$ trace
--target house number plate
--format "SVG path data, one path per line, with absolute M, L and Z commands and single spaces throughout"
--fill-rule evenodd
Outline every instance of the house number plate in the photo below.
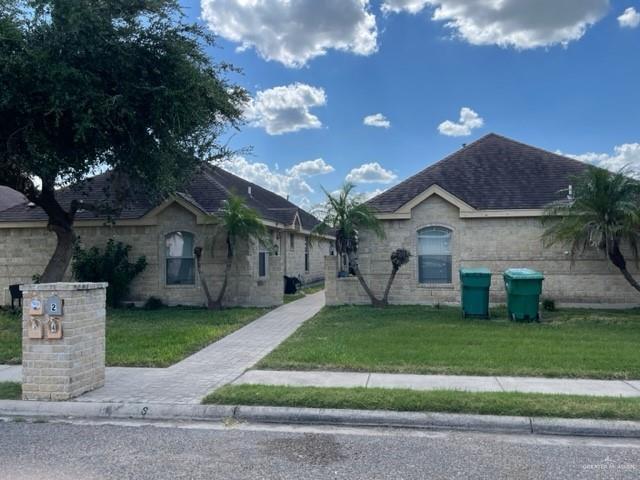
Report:
M 63 316 L 63 300 L 58 297 L 56 294 L 47 298 L 45 302 L 45 313 L 50 316 Z

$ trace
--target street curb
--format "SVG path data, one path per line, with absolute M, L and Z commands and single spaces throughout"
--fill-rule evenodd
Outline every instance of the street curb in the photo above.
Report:
M 251 423 L 259 423 L 401 428 L 443 430 L 475 431 L 497 433 L 630 438 L 640 438 L 640 422 L 630 421 L 575 419 L 459 414 L 337 409 L 245 406 L 139 403 L 47 402 L 11 400 L 0 400 L 0 417 L 27 418 L 49 418 L 120 419 L 180 421 L 218 421 L 229 419 Z

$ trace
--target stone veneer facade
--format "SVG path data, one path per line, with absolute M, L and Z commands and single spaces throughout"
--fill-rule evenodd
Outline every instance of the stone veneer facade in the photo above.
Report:
M 186 231 L 194 234 L 195 245 L 203 248 L 202 269 L 207 279 L 210 291 L 215 295 L 222 283 L 226 256 L 225 231 L 212 223 L 210 217 L 192 211 L 178 202 L 174 202 L 156 213 L 152 213 L 140 220 L 122 221 L 113 226 L 106 225 L 100 221 L 77 221 L 76 232 L 84 248 L 95 246 L 103 249 L 110 238 L 132 246 L 130 257 L 132 261 L 144 254 L 148 264 L 145 270 L 133 280 L 129 301 L 142 303 L 152 296 L 158 297 L 170 305 L 204 305 L 205 299 L 197 273 L 195 285 L 165 285 L 165 236 L 174 231 Z M 44 225 L 16 224 L 9 226 L 0 224 L 0 299 L 6 304 L 10 303 L 9 284 L 31 284 L 33 275 L 42 272 L 55 248 L 55 235 L 47 231 Z M 301 272 L 304 279 L 305 272 L 286 269 L 282 256 L 273 254 L 269 255 L 267 277 L 258 277 L 258 242 L 248 242 L 238 248 L 224 302 L 225 306 L 275 306 L 283 303 L 283 277 L 285 273 L 296 276 Z M 329 241 L 323 241 L 312 248 L 314 270 L 310 273 L 315 279 L 322 278 L 324 271 L 323 258 L 329 251 Z M 301 264 L 304 271 L 304 236 L 297 231 L 296 254 L 287 258 L 289 264 Z M 270 230 L 274 237 L 289 235 L 274 227 Z M 70 270 L 65 279 L 71 279 Z
M 368 232 L 361 232 L 359 251 L 359 266 L 368 283 L 377 295 L 382 296 L 391 268 L 390 253 L 397 248 L 407 248 L 412 254 L 411 261 L 400 270 L 390 293 L 390 302 L 394 304 L 415 304 L 460 303 L 460 291 L 458 272 L 459 267 L 487 267 L 492 270 L 491 301 L 497 303 L 506 301 L 502 272 L 511 267 L 528 267 L 545 273 L 542 296 L 564 304 L 590 303 L 636 305 L 640 304 L 640 294 L 631 287 L 615 267 L 598 252 L 590 251 L 571 261 L 565 246 L 544 247 L 541 238 L 543 230 L 539 217 L 461 218 L 459 208 L 435 194 L 411 209 L 411 219 L 383 220 L 385 238 L 380 239 Z M 433 286 L 418 283 L 417 231 L 428 226 L 444 226 L 452 231 L 452 284 Z M 326 300 L 328 305 L 369 303 L 368 298 L 355 277 L 337 278 L 337 257 L 325 257 Z M 635 276 L 639 273 L 630 260 L 628 267 Z
M 67 400 L 103 386 L 105 381 L 105 359 L 106 283 L 53 283 L 51 284 L 23 285 L 22 289 L 25 300 L 23 305 L 22 364 L 22 400 Z M 56 295 L 64 301 L 63 314 L 61 318 L 62 339 L 39 339 L 29 338 L 28 332 L 31 316 L 29 312 L 30 300 L 35 297 L 43 302 L 51 295 Z M 47 315 L 33 316 L 46 326 Z

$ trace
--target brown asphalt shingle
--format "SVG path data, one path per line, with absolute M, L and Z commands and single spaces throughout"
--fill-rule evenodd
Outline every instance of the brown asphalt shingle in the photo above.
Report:
M 535 209 L 542 208 L 548 204 L 566 197 L 566 190 L 571 183 L 573 177 L 583 172 L 588 167 L 585 163 L 531 146 L 491 133 L 452 154 L 370 200 L 369 205 L 379 212 L 393 212 L 431 186 L 436 184 L 478 210 L 495 209 Z
M 206 213 L 217 213 L 230 194 L 234 193 L 244 198 L 248 206 L 257 210 L 264 219 L 280 223 L 288 226 L 293 223 L 296 213 L 299 215 L 303 229 L 310 230 L 320 221 L 315 217 L 281 196 L 217 167 L 206 165 L 200 173 L 196 174 L 188 185 L 177 195 Z M 99 204 L 107 199 L 110 191 L 110 171 L 91 178 L 74 187 L 64 189 L 58 192 L 58 198 L 63 208 L 68 208 L 73 199 L 81 199 L 88 203 Z M 133 219 L 142 217 L 158 204 L 151 201 L 142 193 L 136 193 L 136 189 L 131 189 L 133 192 L 124 204 L 116 219 Z M 0 222 L 14 222 L 47 220 L 46 214 L 38 207 L 30 207 L 24 202 L 0 212 Z M 107 216 L 79 210 L 76 219 L 101 219 Z

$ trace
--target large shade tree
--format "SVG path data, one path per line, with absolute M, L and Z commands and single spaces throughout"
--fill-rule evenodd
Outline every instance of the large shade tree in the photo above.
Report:
M 211 295 L 206 278 L 201 269 L 201 258 L 202 248 L 197 246 L 194 252 L 196 257 L 198 271 L 207 301 L 208 309 L 221 309 L 234 259 L 240 244 L 244 243 L 248 244 L 253 241 L 267 243 L 266 228 L 262 222 L 257 211 L 248 206 L 242 197 L 232 193 L 224 202 L 223 206 L 216 216 L 216 223 L 225 234 L 225 239 L 227 250 L 223 282 L 219 291 L 215 298 Z
M 150 196 L 161 197 L 174 191 L 191 176 L 200 163 L 217 158 L 226 150 L 218 141 L 223 130 L 239 123 L 247 92 L 230 82 L 228 73 L 234 70 L 230 65 L 214 63 L 205 50 L 215 40 L 199 26 L 186 22 L 177 2 L 170 0 L 0 0 L 0 183 L 19 191 L 47 213 L 49 230 L 57 235 L 57 247 L 41 278 L 42 282 L 61 280 L 72 256 L 75 236 L 73 226 L 77 211 L 103 207 L 76 200 L 64 205 L 59 200 L 59 187 L 78 182 L 93 172 L 109 168 L 116 172 L 111 178 L 127 179 L 115 197 L 125 197 L 133 182 Z
M 569 244 L 572 257 L 588 248 L 594 248 L 604 253 L 611 263 L 616 266 L 630 285 L 640 292 L 640 285 L 628 270 L 623 250 L 627 247 L 637 263 L 638 257 L 638 241 L 640 237 L 640 183 L 626 174 L 624 170 L 615 173 L 599 168 L 589 167 L 583 175 L 576 178 L 568 199 L 564 201 L 557 202 L 547 208 L 543 223 L 546 227 L 543 238 L 547 246 L 558 243 Z
M 373 306 L 382 307 L 387 306 L 389 293 L 393 282 L 399 269 L 409 261 L 410 253 L 403 249 L 396 250 L 391 255 L 392 270 L 382 299 L 378 298 L 371 289 L 364 278 L 359 268 L 358 254 L 359 231 L 367 230 L 380 238 L 384 238 L 384 230 L 380 221 L 373 210 L 354 192 L 355 185 L 347 181 L 339 192 L 332 194 L 323 189 L 326 197 L 326 202 L 323 213 L 323 219 L 314 229 L 313 234 L 318 235 L 335 234 L 336 242 L 336 252 L 341 259 L 343 254 L 347 257 L 350 271 L 354 273 Z

